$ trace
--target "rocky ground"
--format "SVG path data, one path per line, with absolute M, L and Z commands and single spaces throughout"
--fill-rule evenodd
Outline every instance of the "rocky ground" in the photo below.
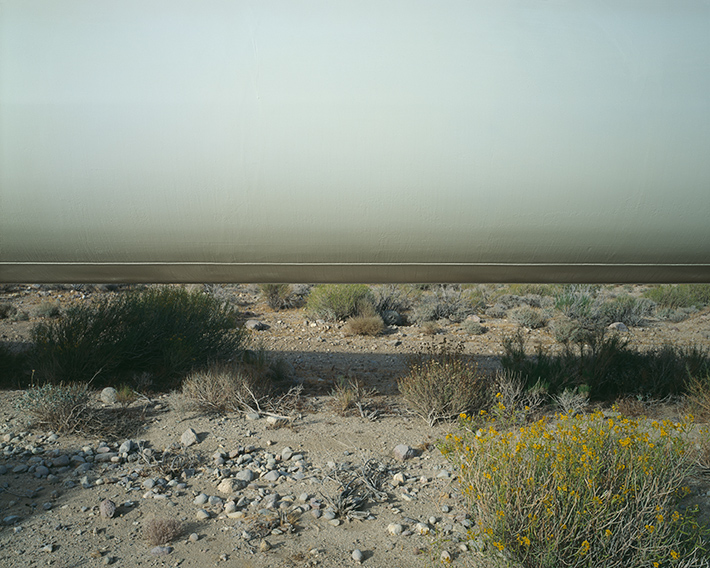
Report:
M 274 356 L 283 357 L 292 367 L 294 382 L 303 385 L 305 397 L 293 420 L 284 421 L 266 414 L 210 416 L 180 409 L 169 395 L 144 396 L 124 409 L 117 403 L 96 398 L 96 406 L 133 416 L 133 430 L 121 437 L 86 438 L 32 429 L 14 404 L 21 392 L 2 392 L 0 413 L 0 566 L 242 566 L 275 567 L 306 566 L 429 566 L 448 556 L 458 566 L 492 566 L 497 562 L 488 550 L 481 554 L 465 536 L 470 524 L 458 490 L 455 473 L 434 445 L 447 432 L 447 424 L 431 428 L 422 420 L 409 414 L 396 389 L 396 379 L 404 372 L 408 355 L 419 352 L 432 343 L 460 344 L 485 369 L 497 368 L 502 337 L 518 328 L 505 318 L 484 320 L 485 335 L 467 335 L 462 324 L 441 323 L 439 332 L 430 336 L 415 326 L 391 326 L 379 337 L 348 336 L 342 325 L 310 320 L 301 309 L 272 312 L 251 286 L 234 286 L 219 290 L 249 318 L 264 324 L 250 334 Z M 6 289 L 1 296 L 29 317 L 0 320 L 0 340 L 17 348 L 28 342 L 30 328 L 54 302 L 64 306 L 110 292 L 92 287 L 54 288 L 27 286 Z M 654 321 L 628 332 L 633 343 L 644 349 L 665 343 L 710 345 L 710 311 L 705 310 L 678 324 Z M 343 417 L 329 394 L 341 378 L 356 378 L 375 392 L 361 414 L 353 410 Z M 145 528 L 152 518 L 179 520 L 183 531 L 166 547 L 146 541 Z M 555 348 L 549 330 L 526 330 L 531 349 L 537 344 Z M 695 500 L 710 509 L 705 486 L 696 487 Z M 357 498 L 367 500 L 358 510 L 350 507 Z

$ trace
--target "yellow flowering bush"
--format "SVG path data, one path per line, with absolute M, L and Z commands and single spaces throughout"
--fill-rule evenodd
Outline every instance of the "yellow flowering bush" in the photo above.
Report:
M 497 431 L 493 420 L 481 427 L 481 419 L 460 415 L 457 433 L 448 435 L 441 449 L 457 466 L 464 492 L 469 500 L 476 526 L 473 536 L 483 536 L 493 547 L 511 554 L 526 567 L 633 567 L 710 566 L 706 529 L 698 526 L 691 514 L 679 511 L 678 502 L 684 495 L 684 485 L 693 468 L 694 461 L 688 436 L 693 427 L 691 419 L 679 422 L 634 420 L 620 417 L 607 417 L 600 411 L 588 415 L 556 415 L 510 431 Z

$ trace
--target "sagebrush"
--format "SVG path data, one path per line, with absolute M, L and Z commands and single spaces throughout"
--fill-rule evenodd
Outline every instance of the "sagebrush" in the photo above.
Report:
M 316 286 L 311 290 L 306 306 L 306 311 L 314 317 L 318 317 L 328 321 L 341 321 L 368 311 L 372 313 L 374 309 L 374 295 L 368 286 L 357 284 L 325 284 Z

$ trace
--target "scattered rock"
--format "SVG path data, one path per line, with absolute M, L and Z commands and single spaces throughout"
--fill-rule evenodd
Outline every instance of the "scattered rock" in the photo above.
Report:
M 109 499 L 104 499 L 100 504 L 99 508 L 102 517 L 109 518 L 113 518 L 115 514 L 116 510 L 116 506 L 114 502 Z
M 278 480 L 281 476 L 280 472 L 277 470 L 272 470 L 263 476 L 263 479 L 268 482 L 274 482 Z
M 204 505 L 208 502 L 209 498 L 206 494 L 202 493 L 198 495 L 197 495 L 193 501 L 194 504 L 200 506 Z
M 210 513 L 204 509 L 199 509 L 196 513 L 196 518 L 200 520 L 205 520 L 210 518 Z
M 226 478 L 221 481 L 217 487 L 218 491 L 226 495 L 230 495 L 243 488 L 245 483 L 245 482 L 237 479 L 231 478 Z
M 198 436 L 194 429 L 189 428 L 181 435 L 181 442 L 184 447 L 189 447 L 199 442 Z
M 198 534 L 193 532 L 189 536 L 189 540 L 192 542 L 196 542 L 199 540 L 199 536 Z
M 444 550 L 441 554 L 440 557 L 440 561 L 444 563 L 451 563 L 452 559 L 451 555 L 448 551 Z
M 235 479 L 242 481 L 247 483 L 252 481 L 256 478 L 256 474 L 252 470 L 248 469 L 245 469 L 240 471 L 235 475 Z
M 12 525 L 18 522 L 19 522 L 20 518 L 18 515 L 10 515 L 3 518 L 3 524 L 8 525 Z
M 396 523 L 392 523 L 388 525 L 387 530 L 390 534 L 394 536 L 398 536 L 401 535 L 404 530 L 404 527 L 400 524 Z
M 360 563 L 364 560 L 364 554 L 358 549 L 354 549 L 351 555 L 351 556 L 355 562 Z
M 259 546 L 259 550 L 262 552 L 266 552 L 270 550 L 272 546 L 266 539 L 262 539 Z
M 269 326 L 259 320 L 251 319 L 246 321 L 244 325 L 247 329 L 258 331 L 265 330 L 269 328 Z
M 402 461 L 412 458 L 416 455 L 416 451 L 408 445 L 404 444 L 398 444 L 394 449 L 394 457 L 399 460 Z
M 620 322 L 614 322 L 614 323 L 609 324 L 608 329 L 613 330 L 615 330 L 619 332 L 629 332 L 628 328 L 624 323 Z
M 111 387 L 107 387 L 102 390 L 100 394 L 100 398 L 103 403 L 111 405 L 117 403 L 117 392 L 115 388 Z
M 157 546 L 153 548 L 150 551 L 152 555 L 166 555 L 171 553 L 173 549 L 169 546 Z
M 245 419 L 253 421 L 261 419 L 259 413 L 254 412 L 250 412 L 245 414 Z

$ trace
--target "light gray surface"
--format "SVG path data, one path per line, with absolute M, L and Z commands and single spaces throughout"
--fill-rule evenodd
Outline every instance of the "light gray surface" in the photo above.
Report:
M 599 0 L 339 1 L 282 0 L 205 2 L 127 1 L 123 2 L 2 0 L 0 4 L 0 281 L 658 281 L 710 281 L 710 66 L 710 1 Z

